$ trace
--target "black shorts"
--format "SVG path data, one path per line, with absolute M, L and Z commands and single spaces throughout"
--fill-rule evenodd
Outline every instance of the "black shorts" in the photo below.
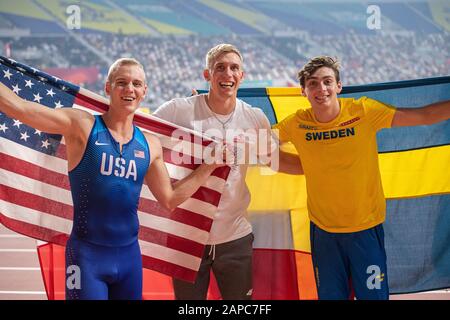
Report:
M 204 254 L 198 274 L 195 283 L 191 283 L 176 279 L 173 280 L 175 299 L 180 300 L 206 300 L 210 279 L 210 271 L 212 270 L 216 279 L 223 300 L 251 300 L 253 290 L 252 277 L 252 260 L 253 250 L 252 246 L 254 238 L 253 234 L 251 233 L 243 237 L 229 242 L 213 245 L 206 246 Z

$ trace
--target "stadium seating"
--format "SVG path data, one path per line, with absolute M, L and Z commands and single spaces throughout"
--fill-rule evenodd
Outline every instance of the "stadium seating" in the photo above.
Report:
M 223 3 L 220 7 L 216 2 L 214 2 L 193 0 L 191 5 L 193 5 L 197 12 L 201 12 L 205 18 L 214 21 L 218 24 L 234 33 L 242 35 L 256 35 L 261 34 L 261 32 L 248 24 L 242 22 L 238 19 L 224 13 Z M 227 8 L 230 9 L 230 7 Z
M 295 30 L 302 30 L 318 34 L 335 34 L 342 33 L 344 30 L 330 19 L 326 19 L 319 13 L 309 7 L 306 3 L 286 2 L 281 5 L 275 1 L 269 1 L 265 2 L 257 2 L 250 4 L 254 7 L 269 16 L 282 22 Z
M 32 34 L 64 34 L 65 32 L 63 28 L 54 21 L 51 16 L 44 11 L 41 7 L 30 0 L 18 0 L 16 1 L 2 1 L 0 8 L 0 20 L 7 26 L 25 30 Z
M 183 0 L 178 3 L 173 2 L 135 0 L 131 1 L 127 1 L 125 6 L 129 12 L 141 18 L 149 25 L 154 28 L 160 33 L 166 35 L 172 34 L 175 35 L 187 35 L 191 34 L 208 35 L 220 34 L 224 31 L 213 23 L 206 21 L 192 12 L 189 5 L 185 6 Z M 123 5 L 123 1 L 115 1 L 119 6 L 119 4 Z
M 381 2 L 382 30 L 376 31 L 366 28 L 367 9 L 364 5 L 330 0 L 324 2 L 293 0 L 281 4 L 275 0 L 246 1 L 238 0 L 217 1 L 191 0 L 132 0 L 125 2 L 118 0 L 93 0 L 81 2 L 82 29 L 75 32 L 76 38 L 64 26 L 67 15 L 65 11 L 68 2 L 61 0 L 17 0 L 0 7 L 0 29 L 29 28 L 31 34 L 27 36 L 0 35 L 0 43 L 8 43 L 14 59 L 42 69 L 53 68 L 96 68 L 100 75 L 96 81 L 85 84 L 87 88 L 101 94 L 109 62 L 120 57 L 134 57 L 143 63 L 146 69 L 149 91 L 145 105 L 152 109 L 170 98 L 188 96 L 193 88 L 205 89 L 207 85 L 202 76 L 205 54 L 210 47 L 223 42 L 235 44 L 244 55 L 245 79 L 243 86 L 276 86 L 297 85 L 296 72 L 310 57 L 321 54 L 337 56 L 342 62 L 342 80 L 346 85 L 393 81 L 446 75 L 450 75 L 450 5 L 443 1 L 400 1 Z
M 435 33 L 441 31 L 439 27 L 433 22 L 432 17 L 430 13 L 428 3 L 418 3 L 414 4 L 406 2 L 404 3 L 381 3 L 379 4 L 381 11 L 405 29 L 409 31 L 424 33 Z
M 437 0 L 429 3 L 429 7 L 430 13 L 434 22 L 438 25 L 444 30 L 448 32 L 450 32 L 450 2 L 445 0 Z
M 103 32 L 125 34 L 150 34 L 149 30 L 143 27 L 141 23 L 118 7 L 113 7 L 108 3 L 100 0 L 94 1 L 84 1 L 79 3 L 81 18 L 81 29 L 78 31 L 82 33 L 99 32 Z M 63 0 L 37 0 L 37 2 L 55 18 L 65 25 L 68 16 L 66 12 L 67 5 L 73 4 Z

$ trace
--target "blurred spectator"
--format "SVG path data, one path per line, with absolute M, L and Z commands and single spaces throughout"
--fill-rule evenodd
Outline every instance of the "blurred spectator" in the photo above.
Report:
M 245 77 L 248 86 L 285 86 L 289 83 L 297 83 L 296 77 L 297 69 L 313 56 L 322 54 L 339 56 L 343 65 L 343 81 L 349 85 L 363 84 L 450 75 L 450 34 L 445 32 L 426 35 L 410 33 L 399 33 L 368 35 L 351 32 L 343 35 L 313 35 L 303 34 L 298 37 L 239 36 L 235 35 L 224 37 L 215 36 L 161 37 L 130 36 L 101 33 L 82 34 L 83 40 L 100 54 L 112 61 L 120 57 L 132 56 L 144 64 L 150 89 L 144 105 L 153 109 L 165 101 L 177 97 L 182 97 L 190 94 L 192 88 L 205 88 L 206 83 L 203 79 L 201 71 L 204 67 L 204 54 L 210 47 L 223 42 L 231 43 L 240 48 L 245 58 Z M 95 54 L 70 37 L 41 37 L 1 38 L 2 43 L 10 43 L 12 58 L 38 68 L 61 67 L 65 68 L 97 66 L 103 72 L 96 83 L 87 85 L 89 89 L 103 95 L 103 84 L 105 80 L 107 64 Z

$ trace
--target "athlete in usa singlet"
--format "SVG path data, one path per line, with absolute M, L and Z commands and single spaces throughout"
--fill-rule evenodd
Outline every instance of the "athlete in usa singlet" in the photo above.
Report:
M 113 138 L 101 116 L 95 116 L 95 121 L 89 137 L 84 154 L 79 164 L 69 173 L 74 209 L 73 225 L 72 232 L 66 246 L 66 299 L 142 299 L 142 262 L 138 239 L 139 222 L 137 213 L 139 197 L 145 175 L 150 164 L 150 152 L 146 139 L 140 130 L 134 125 L 132 139 L 120 149 L 119 143 Z

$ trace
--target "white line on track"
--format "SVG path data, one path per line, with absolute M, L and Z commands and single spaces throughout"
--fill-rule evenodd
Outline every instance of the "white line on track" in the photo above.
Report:
M 416 294 L 423 294 L 438 293 L 445 293 L 450 294 L 450 289 L 446 289 L 442 290 L 431 291 L 423 292 L 419 292 Z
M 38 267 L 0 267 L 0 271 L 39 271 L 42 270 Z
M 38 251 L 35 249 L 0 249 L 0 253 L 3 252 L 24 252 L 31 253 L 35 253 Z
M 46 294 L 45 291 L 0 291 L 0 294 L 22 294 L 39 295 L 44 295 Z

